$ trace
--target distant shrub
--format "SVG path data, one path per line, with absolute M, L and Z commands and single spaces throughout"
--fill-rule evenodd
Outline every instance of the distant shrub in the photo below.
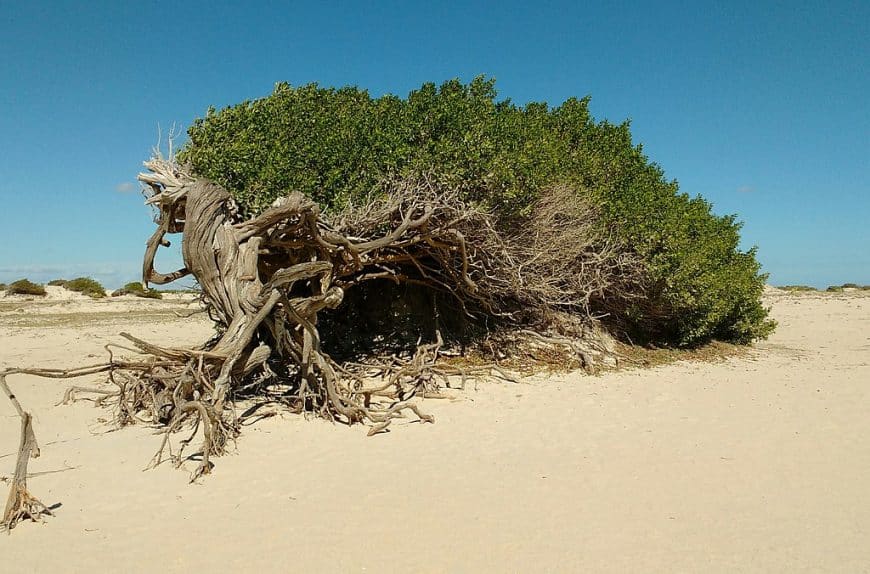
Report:
M 844 291 L 844 287 L 842 286 L 830 286 L 825 290 L 828 292 L 840 292 Z
M 197 295 L 201 294 L 201 290 L 198 288 L 184 288 L 180 289 L 165 289 L 161 291 L 164 293 L 184 295 Z
M 0 290 L 6 290 L 7 286 L 5 283 L 0 283 Z
M 154 290 L 146 290 L 140 294 L 136 294 L 137 297 L 145 298 L 150 299 L 162 299 L 163 297 L 160 291 Z
M 8 285 L 7 290 L 8 294 L 32 295 L 41 296 L 45 296 L 46 292 L 43 286 L 32 282 L 27 279 L 20 279 Z
M 133 295 L 137 297 L 151 299 L 162 299 L 162 294 L 156 290 L 144 289 L 140 282 L 130 282 L 112 293 L 113 297 L 125 295 Z
M 68 280 L 62 279 L 55 279 L 50 281 L 46 284 L 49 286 L 55 286 L 62 287 L 66 285 L 67 281 Z
M 94 279 L 86 277 L 82 277 L 64 282 L 63 287 L 70 291 L 77 292 L 87 295 L 93 298 L 102 298 L 106 296 L 106 293 L 104 287 Z
M 778 288 L 787 291 L 799 291 L 797 292 L 806 291 L 818 291 L 818 289 L 814 287 L 805 285 L 787 285 Z
M 146 291 L 141 282 L 129 282 L 122 287 L 122 290 L 130 294 L 138 293 L 142 293 Z
M 854 289 L 859 290 L 870 290 L 870 285 L 863 285 L 855 283 L 845 283 L 841 286 L 844 288 Z

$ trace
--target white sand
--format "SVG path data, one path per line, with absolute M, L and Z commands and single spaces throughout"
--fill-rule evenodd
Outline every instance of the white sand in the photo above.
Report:
M 24 377 L 9 377 L 15 391 L 34 416 L 44 455 L 30 464 L 31 473 L 74 469 L 32 477 L 30 487 L 45 503 L 61 505 L 44 524 L 24 523 L 0 540 L 3 572 L 197 571 L 414 572 L 870 572 L 870 298 L 857 293 L 791 296 L 771 290 L 767 295 L 781 328 L 752 355 L 715 364 L 688 363 L 590 378 L 579 373 L 520 384 L 488 383 L 456 402 L 428 401 L 423 406 L 438 417 L 436 425 L 396 424 L 391 433 L 367 439 L 365 427 L 348 428 L 291 416 L 267 420 L 245 429 L 237 453 L 217 460 L 215 472 L 199 484 L 187 485 L 188 473 L 165 466 L 142 473 L 159 442 L 146 428 L 113 431 L 98 420 L 108 415 L 86 403 L 55 407 L 67 383 Z M 182 320 L 153 306 L 145 319 L 113 312 L 112 304 L 77 301 L 77 311 L 62 319 L 0 308 L 0 366 L 68 366 L 101 360 L 103 345 L 123 329 L 147 339 L 190 344 L 210 335 L 204 318 Z M 19 427 L 10 405 L 0 400 L 0 474 L 12 471 Z

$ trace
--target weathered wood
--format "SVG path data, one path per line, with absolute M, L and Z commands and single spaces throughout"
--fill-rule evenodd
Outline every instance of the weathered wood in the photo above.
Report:
M 15 470 L 12 479 L 9 493 L 0 525 L 9 532 L 14 528 L 19 521 L 28 518 L 34 521 L 40 520 L 43 514 L 51 514 L 47 507 L 28 492 L 27 487 L 28 464 L 30 459 L 39 457 L 40 452 L 32 426 L 32 418 L 30 413 L 26 412 L 6 382 L 7 372 L 0 373 L 0 387 L 13 405 L 21 420 L 20 442 Z

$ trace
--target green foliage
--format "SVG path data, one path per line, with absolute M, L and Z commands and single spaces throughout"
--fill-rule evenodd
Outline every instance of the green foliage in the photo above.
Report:
M 138 281 L 133 281 L 135 282 L 130 282 L 124 285 L 121 289 L 127 293 L 133 294 L 136 293 L 144 293 L 146 290 L 142 283 Z
M 62 287 L 66 285 L 67 281 L 68 280 L 62 279 L 55 279 L 50 281 L 46 284 L 49 286 L 57 286 Z
M 828 292 L 842 292 L 844 291 L 844 287 L 842 286 L 830 286 L 825 290 Z
M 141 282 L 130 282 L 112 293 L 113 297 L 130 294 L 140 298 L 155 299 L 162 299 L 162 295 L 159 291 L 150 289 L 145 289 Z
M 5 283 L 0 283 L 0 290 L 6 290 L 7 286 Z
M 27 279 L 21 279 L 12 283 L 7 286 L 7 294 L 15 294 L 28 295 L 45 296 L 46 292 L 43 286 L 32 282 Z
M 105 297 L 106 293 L 104 288 L 100 283 L 93 279 L 88 277 L 79 277 L 64 283 L 63 287 L 69 291 L 78 292 L 96 299 Z
M 628 123 L 595 122 L 588 110 L 589 99 L 571 98 L 556 108 L 538 102 L 521 106 L 498 100 L 493 81 L 479 77 L 467 85 L 453 79 L 439 86 L 426 84 L 403 99 L 391 95 L 375 98 L 359 88 L 323 89 L 314 84 L 298 87 L 279 82 L 270 96 L 216 111 L 213 107 L 192 125 L 179 160 L 190 163 L 196 173 L 224 185 L 238 201 L 244 215 L 251 216 L 263 211 L 274 199 L 291 191 L 304 192 L 328 209 L 364 201 L 381 190 L 380 185 L 389 175 L 432 171 L 463 192 L 464 198 L 494 211 L 506 230 L 519 230 L 542 188 L 556 183 L 569 185 L 601 208 L 605 223 L 647 262 L 648 289 L 632 306 L 616 313 L 615 320 L 632 338 L 690 346 L 716 337 L 741 343 L 766 336 L 774 327 L 760 301 L 766 275 L 760 275 L 754 249 L 744 253 L 739 247 L 739 225 L 734 216 L 716 216 L 707 200 L 680 193 L 677 185 L 633 143 Z
M 797 292 L 801 292 L 818 291 L 818 289 L 814 287 L 810 286 L 802 285 L 787 285 L 778 288 L 786 291 Z

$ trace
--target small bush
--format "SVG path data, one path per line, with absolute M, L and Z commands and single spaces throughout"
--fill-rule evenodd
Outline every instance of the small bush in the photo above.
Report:
M 74 292 L 78 292 L 96 299 L 105 297 L 106 293 L 104 287 L 94 279 L 86 277 L 81 277 L 65 282 L 62 287 Z
M 66 286 L 67 280 L 63 279 L 55 279 L 50 281 L 46 284 L 49 286 L 55 286 L 62 287 Z
M 129 282 L 121 288 L 128 293 L 133 294 L 138 293 L 142 293 L 146 291 L 141 282 Z
M 825 290 L 828 292 L 842 292 L 844 291 L 844 287 L 842 286 L 830 286 Z
M 45 296 L 46 292 L 43 286 L 32 282 L 27 279 L 20 279 L 7 286 L 7 294 L 33 295 L 40 296 Z
M 7 286 L 5 283 L 0 283 L 0 290 L 6 290 Z
M 818 291 L 818 289 L 814 287 L 805 285 L 787 285 L 778 288 L 787 291 L 799 292 Z
M 159 291 L 153 290 L 146 290 L 140 282 L 130 282 L 112 293 L 113 297 L 125 295 L 133 295 L 140 298 L 157 299 L 162 299 L 162 295 Z

